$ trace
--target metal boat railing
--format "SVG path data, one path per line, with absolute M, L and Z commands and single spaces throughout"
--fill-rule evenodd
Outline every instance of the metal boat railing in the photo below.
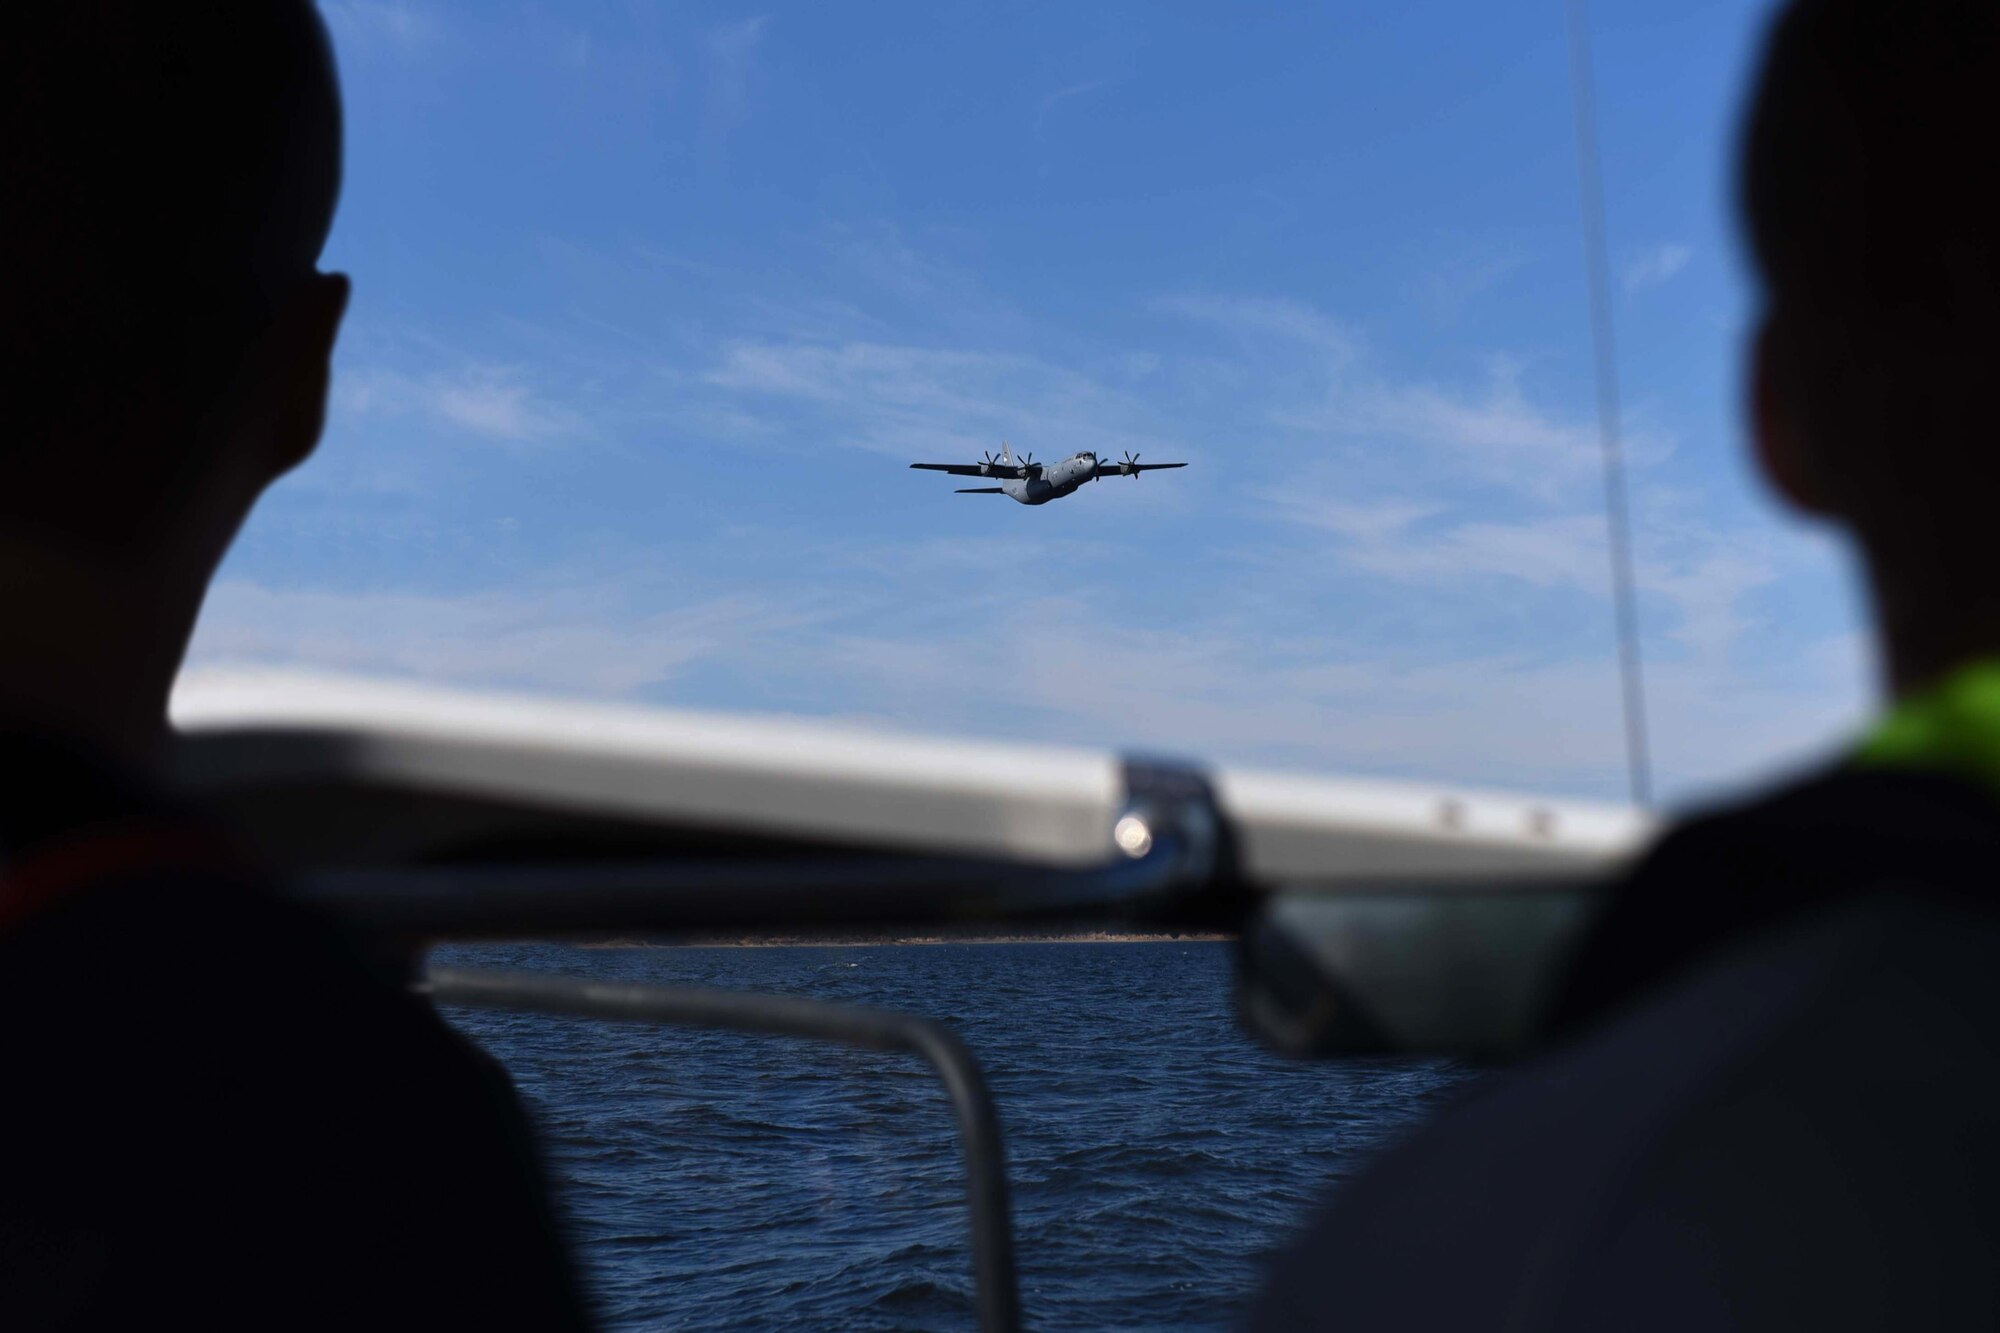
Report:
M 571 935 L 581 932 L 676 932 L 952 922 L 1147 918 L 1214 925 L 1236 919 L 1229 841 L 1207 779 L 1193 769 L 1138 761 L 1125 766 L 1126 796 L 1112 827 L 1113 860 L 1092 868 L 1052 868 L 997 861 L 929 857 L 625 862 L 559 865 L 441 865 L 327 872 L 300 878 L 296 892 L 386 941 L 405 943 Z M 436 1004 L 802 1037 L 919 1056 L 931 1065 L 949 1094 L 964 1155 L 975 1308 L 982 1333 L 1011 1333 L 1021 1322 L 1003 1138 L 997 1109 L 975 1058 L 956 1035 L 934 1019 L 818 1000 L 694 988 L 605 983 L 557 975 L 432 967 L 415 985 Z
M 1020 1327 L 1020 1312 L 1003 1138 L 997 1110 L 978 1064 L 963 1042 L 942 1023 L 902 1013 L 821 1001 L 702 988 L 602 983 L 550 975 L 431 967 L 419 987 L 436 1004 L 575 1016 L 594 1019 L 803 1037 L 874 1050 L 914 1054 L 928 1062 L 944 1084 L 951 1101 L 963 1149 L 977 1316 L 982 1333 L 1010 1333 Z

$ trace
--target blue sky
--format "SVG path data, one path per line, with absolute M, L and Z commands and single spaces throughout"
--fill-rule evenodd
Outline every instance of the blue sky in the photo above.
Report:
M 194 645 L 195 663 L 270 662 L 683 706 L 849 718 L 905 729 L 1131 746 L 1242 763 L 1619 795 L 1623 787 L 1562 6 L 1441 3 L 1295 6 L 969 3 L 733 6 L 616 1 L 324 0 L 341 61 L 349 121 L 347 189 L 326 262 L 356 279 L 322 453 L 268 496 L 225 568 Z M 1727 198 L 1729 139 L 1763 4 L 1634 0 L 1593 6 L 1608 221 L 1657 757 L 1664 790 L 1682 800 L 1836 745 L 1863 716 L 1872 678 L 1851 571 L 1835 543 L 1774 513 L 1741 458 L 1736 364 L 1751 298 Z M 966 495 L 906 462 L 968 460 L 1005 440 L 1046 460 L 1086 447 L 1190 462 L 1187 471 L 1105 481 L 1043 508 Z

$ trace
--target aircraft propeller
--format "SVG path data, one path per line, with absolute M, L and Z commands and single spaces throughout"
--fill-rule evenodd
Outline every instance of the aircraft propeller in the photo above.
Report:
M 1140 473 L 1136 469 L 1140 456 L 1127 449 L 1121 464 L 1121 470 L 1136 480 Z

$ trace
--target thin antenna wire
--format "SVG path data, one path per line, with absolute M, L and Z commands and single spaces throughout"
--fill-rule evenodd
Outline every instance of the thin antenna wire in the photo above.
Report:
M 1641 647 L 1639 635 L 1611 305 L 1586 0 L 1567 0 L 1572 85 L 1589 296 L 1613 600 L 1621 673 L 1624 727 L 1631 798 L 1639 807 L 1651 804 L 1651 777 Z

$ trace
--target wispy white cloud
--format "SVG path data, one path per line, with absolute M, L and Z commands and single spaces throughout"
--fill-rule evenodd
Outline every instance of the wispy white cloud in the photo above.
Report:
M 554 423 L 530 407 L 526 388 L 519 384 L 490 379 L 478 383 L 457 382 L 431 385 L 430 404 L 441 417 L 475 432 L 507 439 L 525 439 L 548 433 Z
M 1770 552 L 1742 534 L 1702 533 L 1694 538 L 1664 539 L 1656 534 L 1634 570 L 1638 587 L 1674 609 L 1674 621 L 1654 628 L 1660 639 L 1679 644 L 1694 660 L 1726 664 L 1755 624 L 1746 607 L 1752 594 L 1778 581 L 1783 571 Z
M 1499 286 L 1529 263 L 1531 256 L 1524 250 L 1510 246 L 1475 245 L 1466 247 L 1433 265 L 1419 278 L 1418 295 L 1433 317 L 1447 325 L 1455 323 L 1471 303 Z
M 1166 743 L 1219 761 L 1503 783 L 1616 796 L 1623 743 L 1614 664 L 1609 652 L 1551 656 L 1528 646 L 1507 655 L 1411 655 L 1337 639 L 1312 641 L 1219 618 L 1166 631 L 1121 624 L 1097 605 L 1048 606 L 952 637 L 859 635 L 832 638 L 814 652 L 815 670 L 847 681 L 859 706 L 933 717 L 953 729 L 979 731 L 1004 714 L 1011 729 L 1055 740 L 1118 745 Z M 1824 745 L 1858 722 L 1851 641 L 1843 637 L 1816 648 L 1814 671 L 1749 674 L 1690 659 L 1656 662 L 1649 679 L 1662 776 L 1670 789 L 1750 774 Z M 1077 691 L 1083 680 L 1103 682 L 1101 689 Z
M 1306 303 L 1288 298 L 1246 297 L 1187 294 L 1160 298 L 1151 304 L 1159 312 L 1209 323 L 1245 340 L 1272 338 L 1298 343 L 1329 358 L 1334 364 L 1344 364 L 1356 355 L 1361 341 L 1350 327 Z
M 1394 375 L 1377 363 L 1364 337 L 1348 323 L 1295 300 L 1174 296 L 1154 303 L 1153 309 L 1217 327 L 1242 346 L 1250 385 L 1265 395 L 1252 406 L 1268 423 L 1298 439 L 1365 445 L 1383 471 L 1428 474 L 1441 484 L 1455 476 L 1459 487 L 1468 480 L 1547 500 L 1597 475 L 1599 452 L 1595 426 L 1589 419 L 1559 411 L 1527 391 L 1527 361 L 1499 353 L 1483 357 L 1478 378 L 1453 382 Z M 1672 441 L 1660 433 L 1641 428 L 1628 432 L 1628 448 L 1637 460 L 1654 461 L 1672 451 Z M 1267 342 L 1295 349 L 1304 375 L 1288 375 L 1283 362 L 1258 345 Z
M 914 243 L 902 229 L 888 224 L 865 227 L 843 226 L 830 229 L 822 242 L 832 274 L 859 298 L 845 303 L 851 316 L 859 316 L 839 337 L 914 342 L 918 340 L 1005 347 L 1032 340 L 1037 331 L 1014 302 L 993 290 L 972 269 Z M 805 331 L 795 328 L 786 332 L 796 338 Z
M 1692 257 L 1693 251 L 1690 246 L 1679 243 L 1662 243 L 1650 247 L 1634 255 L 1624 266 L 1622 275 L 1625 291 L 1629 294 L 1667 282 L 1683 270 Z
M 389 55 L 411 56 L 431 47 L 443 34 L 443 23 L 433 9 L 410 0 L 322 0 L 320 10 L 342 56 Z
M 800 623 L 810 612 L 746 594 L 725 595 L 664 608 L 635 606 L 600 580 L 541 588 L 448 595 L 387 591 L 274 590 L 256 582 L 226 579 L 212 590 L 189 655 L 193 664 L 244 663 L 315 666 L 470 684 L 526 685 L 585 695 L 619 697 L 667 684 L 692 665 L 720 654 L 740 657 Z
M 1561 588 L 1595 595 L 1606 584 L 1603 521 L 1592 515 L 1563 515 L 1516 522 L 1481 520 L 1461 522 L 1420 541 L 1380 542 L 1358 546 L 1353 559 L 1360 567 L 1391 578 L 1421 582 L 1453 584 L 1506 579 L 1538 588 Z
M 1330 383 L 1320 403 L 1278 409 L 1274 419 L 1285 425 L 1338 438 L 1366 440 L 1399 448 L 1404 467 L 1440 469 L 1545 500 L 1595 475 L 1600 463 L 1595 428 L 1583 419 L 1564 415 L 1533 399 L 1524 388 L 1522 363 L 1499 355 L 1488 359 L 1483 383 L 1473 386 L 1395 379 L 1378 375 L 1350 375 Z M 1667 444 L 1651 438 L 1632 440 L 1633 452 L 1662 453 Z
M 1394 581 L 1443 588 L 1506 580 L 1540 588 L 1565 588 L 1594 594 L 1605 585 L 1603 519 L 1586 513 L 1542 516 L 1517 521 L 1448 519 L 1444 504 L 1387 498 L 1372 502 L 1345 495 L 1335 497 L 1296 487 L 1255 493 L 1282 518 L 1332 533 L 1340 540 L 1334 554 L 1343 566 Z
M 1436 501 L 1415 501 L 1387 498 L 1363 503 L 1352 498 L 1294 486 L 1252 490 L 1251 498 L 1269 505 L 1283 518 L 1318 528 L 1372 547 L 1400 540 L 1412 524 L 1441 513 L 1446 506 Z
M 725 348 L 718 364 L 703 376 L 707 384 L 755 400 L 802 403 L 828 413 L 839 433 L 831 442 L 911 459 L 942 453 L 944 459 L 970 455 L 1007 439 L 1052 456 L 1072 448 L 1144 448 L 1157 437 L 1141 427 L 1141 405 L 1088 376 L 1024 354 L 850 342 L 832 345 L 797 342 L 737 342 Z
M 1055 107 L 1068 100 L 1087 94 L 1105 86 L 1112 80 L 1099 78 L 1070 85 L 1045 95 L 1039 102 L 1034 124 L 1038 132 L 1044 127 L 1049 114 Z
M 769 16 L 756 16 L 712 30 L 706 40 L 707 84 L 699 133 L 704 155 L 712 157 L 749 115 L 750 93 L 756 54 L 770 27 Z
M 1443 503 L 1415 502 L 1392 496 L 1371 500 L 1310 485 L 1255 492 L 1282 519 L 1333 534 L 1337 543 L 1331 555 L 1342 567 L 1393 581 L 1442 590 L 1470 590 L 1504 583 L 1536 589 L 1568 591 L 1602 603 L 1611 595 L 1607 538 L 1603 514 L 1589 508 L 1513 519 L 1454 518 Z M 1640 530 L 1634 581 L 1650 607 L 1646 628 L 1657 648 L 1676 643 L 1691 660 L 1725 665 L 1753 622 L 1744 608 L 1751 595 L 1777 581 L 1784 571 L 1767 540 L 1664 518 Z
M 538 442 L 576 433 L 583 423 L 573 411 L 540 400 L 517 371 L 496 367 L 470 367 L 456 371 L 418 375 L 378 368 L 361 368 L 345 371 L 335 380 L 334 409 L 343 418 L 416 415 L 457 433 L 516 443 Z
M 708 34 L 707 43 L 710 54 L 720 67 L 727 67 L 724 72 L 740 76 L 742 66 L 751 56 L 764 37 L 770 22 L 768 16 L 754 16 L 713 30 Z

